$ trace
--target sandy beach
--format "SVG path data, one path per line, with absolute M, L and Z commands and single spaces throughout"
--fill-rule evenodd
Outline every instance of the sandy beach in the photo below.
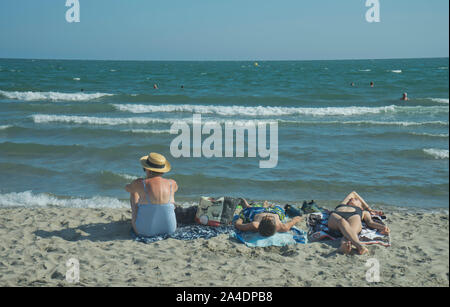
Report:
M 449 286 L 449 222 L 448 213 L 405 213 L 400 211 L 388 213 L 388 221 L 392 231 L 392 246 L 388 248 L 380 246 L 369 246 L 370 254 L 362 256 L 352 255 L 347 256 L 336 253 L 337 242 L 325 241 L 304 245 L 300 244 L 283 247 L 250 248 L 223 235 L 207 240 L 182 241 L 171 239 L 148 244 L 133 241 L 130 235 L 130 211 L 125 209 L 85 209 L 48 207 L 44 208 L 0 208 L 0 286 L 218 286 L 392 286 Z M 71 258 L 79 259 L 80 277 L 79 283 L 71 284 L 66 281 L 66 261 Z M 380 263 L 380 283 L 370 283 L 366 281 L 366 261 L 375 257 Z M 305 221 L 299 223 L 298 227 L 306 230 Z

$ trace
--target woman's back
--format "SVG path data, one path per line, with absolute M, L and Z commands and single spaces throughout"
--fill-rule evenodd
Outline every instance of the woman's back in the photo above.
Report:
M 141 188 L 137 191 L 139 195 L 139 204 L 149 204 L 160 205 L 170 203 L 174 203 L 174 194 L 178 187 L 175 181 L 170 179 L 165 179 L 161 177 L 155 177 L 151 178 L 147 178 L 142 180 L 142 184 Z
M 148 236 L 153 236 L 161 234 L 172 234 L 176 229 L 176 220 L 174 202 L 174 186 L 177 188 L 175 181 L 158 177 L 142 179 L 142 190 L 137 191 L 139 195 L 138 209 L 135 226 L 138 234 Z

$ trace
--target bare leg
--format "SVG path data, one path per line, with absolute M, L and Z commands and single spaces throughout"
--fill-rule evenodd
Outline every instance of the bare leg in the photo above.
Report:
M 362 228 L 361 220 L 359 216 L 355 215 L 356 216 L 353 216 L 348 219 L 348 222 L 351 228 L 354 233 L 358 234 L 361 232 Z M 357 248 L 360 255 L 362 255 L 366 253 L 368 253 L 368 249 L 361 244 L 358 236 L 358 241 L 359 245 L 355 245 Z
M 351 241 L 352 244 L 357 248 L 360 253 L 366 248 L 361 245 L 361 244 L 359 240 L 358 235 L 359 232 L 356 231 L 356 227 L 352 228 L 349 222 L 336 214 L 332 214 L 329 219 L 328 224 L 329 229 L 339 230 L 347 240 Z M 358 218 L 360 217 L 356 216 L 355 217 L 351 217 L 350 220 Z

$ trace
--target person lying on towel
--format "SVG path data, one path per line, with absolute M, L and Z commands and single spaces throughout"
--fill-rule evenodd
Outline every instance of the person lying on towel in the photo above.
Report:
M 300 222 L 302 218 L 298 216 L 293 218 L 290 222 L 285 223 L 281 222 L 284 221 L 286 216 L 284 209 L 278 206 L 270 206 L 266 201 L 263 207 L 253 207 L 243 198 L 241 204 L 243 208 L 235 225 L 238 230 L 245 231 L 259 232 L 259 234 L 265 237 L 269 237 L 273 235 L 277 232 L 288 232 L 296 223 Z
M 362 229 L 362 221 L 364 221 L 368 227 L 379 230 L 383 234 L 388 234 L 390 231 L 388 227 L 382 224 L 373 221 L 371 217 L 371 213 L 377 214 L 381 214 L 383 213 L 371 209 L 364 199 L 355 192 L 351 192 L 343 201 L 343 202 L 332 211 L 328 220 L 328 228 L 333 232 L 335 236 L 342 236 L 341 246 L 340 246 L 339 251 L 345 254 L 349 254 L 352 249 L 352 244 L 356 247 L 360 255 L 367 253 L 369 250 L 360 243 L 358 236 Z

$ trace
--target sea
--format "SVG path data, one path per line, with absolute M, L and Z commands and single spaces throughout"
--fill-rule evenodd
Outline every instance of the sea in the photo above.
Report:
M 368 203 L 408 208 L 449 209 L 449 85 L 448 58 L 422 59 L 306 61 L 115 61 L 0 59 L 0 207 L 31 207 L 50 206 L 96 208 L 123 208 L 129 206 L 129 195 L 123 187 L 144 174 L 138 159 L 151 152 L 162 153 L 172 165 L 172 170 L 165 176 L 175 179 L 179 186 L 175 201 L 184 204 L 194 204 L 203 196 L 219 197 L 223 196 L 242 197 L 257 201 L 267 200 L 277 203 L 298 203 L 313 199 L 318 203 L 338 203 L 350 192 L 356 190 Z M 260 168 L 261 156 L 250 156 L 246 149 L 243 157 L 175 156 L 170 145 L 179 134 L 170 132 L 174 124 L 185 123 L 192 128 L 194 114 L 201 115 L 202 121 L 217 123 L 224 127 L 228 123 L 277 123 L 277 134 L 272 136 L 267 128 L 267 149 L 271 138 L 277 138 L 277 164 L 271 168 Z M 407 93 L 410 101 L 401 101 L 402 93 Z M 251 135 L 245 134 L 247 146 Z M 221 153 L 227 149 L 223 141 Z

